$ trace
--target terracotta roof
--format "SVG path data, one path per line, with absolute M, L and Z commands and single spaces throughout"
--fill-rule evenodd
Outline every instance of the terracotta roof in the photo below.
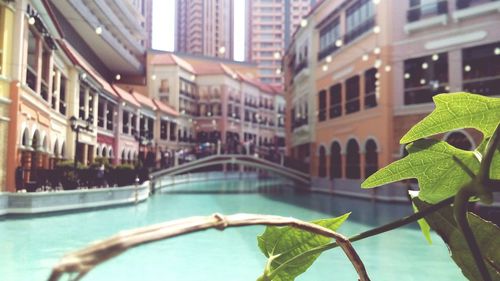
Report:
M 113 84 L 112 86 L 113 88 L 121 99 L 125 100 L 124 101 L 129 103 L 137 107 L 139 107 L 141 106 L 137 100 L 128 92 L 121 88 L 116 85 Z
M 166 104 L 155 98 L 153 98 L 153 101 L 159 110 L 167 114 L 175 117 L 179 116 L 179 113 L 177 111 Z
M 86 60 L 82 57 L 80 55 L 65 39 L 58 40 L 59 43 L 73 62 L 81 67 L 94 79 L 110 94 L 117 97 L 116 93 L 109 83 L 97 73 L 90 64 L 88 64 Z
M 195 73 L 195 70 L 191 64 L 173 54 L 169 53 L 164 53 L 166 54 L 159 54 L 153 55 L 152 59 L 151 60 L 151 64 L 156 65 L 177 65 L 182 68 L 190 72 Z
M 135 99 L 142 105 L 148 107 L 153 110 L 156 110 L 157 108 L 153 101 L 150 98 L 143 95 L 135 91 L 133 91 L 132 94 Z

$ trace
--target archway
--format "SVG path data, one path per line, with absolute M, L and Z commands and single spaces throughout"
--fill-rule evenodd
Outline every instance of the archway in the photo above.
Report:
M 377 145 L 375 141 L 371 139 L 370 139 L 366 142 L 365 147 L 365 178 L 367 178 L 378 170 L 378 154 L 377 149 L 378 151 Z
M 341 148 L 340 144 L 336 141 L 335 141 L 331 144 L 330 165 L 330 179 L 339 178 L 343 177 L 342 176 L 342 165 L 341 152 Z
M 326 150 L 324 146 L 320 146 L 319 153 L 319 159 L 318 176 L 322 178 L 326 177 Z
M 347 144 L 346 165 L 346 178 L 353 179 L 359 179 L 360 177 L 360 157 L 359 150 L 360 152 L 359 146 L 356 140 L 352 139 L 350 139 Z

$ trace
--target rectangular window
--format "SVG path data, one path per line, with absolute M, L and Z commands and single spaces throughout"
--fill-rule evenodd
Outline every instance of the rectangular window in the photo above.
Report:
M 374 9 L 374 5 L 372 0 L 359 0 L 348 8 L 346 12 L 346 28 L 345 43 L 348 43 L 360 36 L 371 29 L 375 24 Z
M 500 42 L 496 42 L 496 43 L 485 45 L 468 48 L 462 51 L 463 63 L 462 67 L 463 83 L 463 89 L 468 92 L 480 94 L 488 96 L 495 95 L 500 95 Z
M 125 134 L 129 134 L 130 132 L 130 127 L 129 112 L 124 110 L 123 113 L 122 129 L 122 133 Z
M 172 122 L 171 124 L 170 122 L 170 139 L 171 141 L 175 141 L 176 139 L 176 124 Z
M 440 53 L 422 57 L 410 59 L 404 61 L 404 85 L 405 89 L 404 104 L 406 105 L 426 103 L 432 102 L 432 97 L 437 94 L 448 92 L 448 57 L 447 53 Z
M 80 85 L 79 100 L 79 105 L 78 103 L 79 108 L 78 113 L 79 119 L 85 119 L 85 98 L 87 89 L 88 88 L 83 85 Z
M 49 101 L 49 82 L 52 76 L 51 73 L 51 69 L 50 65 L 51 55 L 52 53 L 50 49 L 48 49 L 43 43 L 42 62 L 42 66 L 41 85 L 40 94 L 45 101 Z
M 167 137 L 169 126 L 167 121 L 163 121 L 163 119 L 160 123 L 160 138 L 163 140 L 167 140 Z
M 153 139 L 154 137 L 155 130 L 154 129 L 154 119 L 152 118 L 147 118 L 148 133 L 147 136 L 149 139 Z
M 327 95 L 326 90 L 321 90 L 318 95 L 319 95 L 318 102 L 318 107 L 319 109 L 318 114 L 318 118 L 319 122 L 325 121 L 326 120 L 327 104 Z
M 130 126 L 130 130 L 131 128 L 130 134 L 135 135 L 133 134 L 137 134 L 137 115 L 133 113 L 130 113 L 130 121 L 131 119 Z
M 346 114 L 357 112 L 360 110 L 360 97 L 359 99 L 360 91 L 359 77 L 358 75 L 348 79 L 346 82 L 346 101 L 345 108 Z
M 105 127 L 105 115 L 104 111 L 105 105 L 103 100 L 101 99 L 99 99 L 98 106 L 98 118 L 97 123 L 98 127 L 103 128 Z
M 108 103 L 107 105 L 106 118 L 106 129 L 112 131 L 114 128 L 114 116 L 115 110 L 114 112 L 114 107 L 112 104 Z
M 320 42 L 319 47 L 318 60 L 320 60 L 332 53 L 336 51 L 339 47 L 337 46 L 336 41 L 341 38 L 340 31 L 340 21 L 337 17 L 335 20 L 320 30 Z
M 367 109 L 372 108 L 377 106 L 376 87 L 377 89 L 377 70 L 376 68 L 372 68 L 368 70 L 366 70 L 364 75 L 365 81 L 365 89 L 364 104 L 364 108 Z
M 65 77 L 61 74 L 60 79 L 59 101 L 59 111 L 62 115 L 66 115 L 66 106 L 67 108 L 66 99 L 67 92 L 66 94 L 67 84 L 67 78 Z
M 30 28 L 28 31 L 28 43 L 27 64 L 26 83 L 33 91 L 37 91 L 37 86 L 38 60 L 38 56 L 39 50 L 38 52 L 39 40 L 37 34 L 35 34 L 35 31 Z
M 334 118 L 338 117 L 342 115 L 342 98 L 341 94 L 342 90 L 342 84 L 338 83 L 330 87 L 329 91 L 330 97 L 329 119 L 330 118 Z

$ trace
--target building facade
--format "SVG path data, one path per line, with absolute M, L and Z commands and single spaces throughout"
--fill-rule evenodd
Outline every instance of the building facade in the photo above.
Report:
M 300 149 L 297 122 L 301 124 L 303 113 L 294 102 L 302 97 L 303 75 L 313 80 L 313 85 L 307 87 L 307 108 L 314 108 L 306 114 L 309 123 L 313 123 L 313 131 L 306 134 L 311 140 L 306 149 L 315 186 L 341 193 L 384 199 L 404 198 L 406 188 L 386 188 L 364 191 L 359 188 L 361 181 L 380 168 L 406 155 L 404 147 L 399 144 L 399 140 L 406 131 L 434 109 L 432 97 L 439 93 L 464 91 L 491 96 L 500 94 L 500 73 L 495 65 L 500 59 L 500 32 L 494 27 L 500 25 L 498 1 L 400 1 L 340 0 L 323 2 L 316 7 L 307 18 L 308 26 L 300 29 L 314 28 L 309 32 L 297 32 L 285 57 L 286 95 L 290 103 L 288 114 L 287 134 L 292 136 L 287 144 L 289 156 L 298 157 Z M 461 148 L 470 150 L 480 143 L 481 135 L 471 130 L 461 130 L 437 137 Z M 302 42 L 309 42 L 307 51 L 301 55 Z
M 4 130 L 0 135 L 7 140 L 1 144 L 2 164 L 0 179 L 2 191 L 15 191 L 17 187 L 43 183 L 45 171 L 49 171 L 60 161 L 74 159 L 85 165 L 93 162 L 96 157 L 108 158 L 112 164 L 129 162 L 140 156 L 140 134 L 133 135 L 133 129 L 126 132 L 122 128 L 124 112 L 128 110 L 141 117 L 142 108 L 136 98 L 115 84 L 119 81 L 134 84 L 144 76 L 146 33 L 144 28 L 143 5 L 146 1 L 126 1 L 118 6 L 114 3 L 86 3 L 26 0 L 22 1 L 1 1 L 1 74 L 2 116 L 0 130 Z M 141 127 L 140 118 L 131 118 L 134 125 L 128 124 L 139 131 Z M 166 115 L 173 119 L 177 114 L 171 109 Z M 88 128 L 75 133 L 75 127 Z M 137 18 L 135 23 L 126 17 Z
M 297 27 L 304 23 L 302 20 L 309 12 L 315 1 L 307 0 L 247 0 L 246 5 L 247 16 L 246 23 L 246 42 L 247 60 L 254 62 L 258 64 L 258 74 L 261 82 L 271 84 L 281 85 L 283 81 L 281 61 L 284 51 Z
M 177 52 L 233 59 L 233 17 L 234 15 L 233 0 L 176 0 L 176 10 L 175 31 L 176 45 L 175 49 Z
M 228 153 L 256 153 L 261 156 L 273 160 L 271 156 L 284 153 L 284 100 L 281 89 L 269 86 L 260 82 L 254 77 L 256 70 L 255 65 L 205 57 L 190 56 L 165 52 L 151 52 L 148 56 L 148 96 L 159 100 L 171 106 L 180 114 L 174 129 L 181 140 L 179 149 L 193 149 L 201 154 L 219 150 Z

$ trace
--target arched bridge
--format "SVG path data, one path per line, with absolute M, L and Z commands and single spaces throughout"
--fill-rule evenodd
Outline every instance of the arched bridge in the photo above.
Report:
M 309 174 L 304 173 L 263 159 L 247 155 L 229 154 L 227 155 L 214 155 L 179 165 L 152 173 L 151 176 L 153 181 L 162 177 L 187 173 L 201 168 L 224 164 L 237 164 L 242 166 L 258 168 L 293 180 L 305 184 L 310 184 L 310 178 Z

